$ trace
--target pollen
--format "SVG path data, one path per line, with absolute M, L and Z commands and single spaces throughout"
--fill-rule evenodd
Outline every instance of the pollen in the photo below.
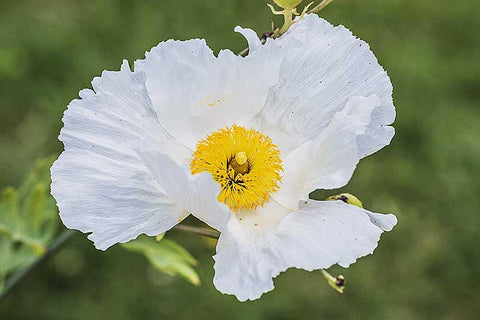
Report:
M 234 211 L 249 210 L 262 206 L 270 200 L 270 194 L 278 190 L 281 179 L 282 163 L 279 150 L 269 137 L 256 130 L 234 125 L 214 132 L 198 142 L 190 164 L 192 174 L 208 172 L 212 175 L 213 180 L 220 184 L 221 188 L 218 200 L 226 204 Z

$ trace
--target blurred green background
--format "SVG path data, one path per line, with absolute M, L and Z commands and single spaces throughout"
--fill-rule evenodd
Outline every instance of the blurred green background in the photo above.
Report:
M 390 146 L 361 162 L 351 182 L 343 189 L 360 197 L 368 208 L 375 211 L 396 213 L 400 222 L 393 232 L 385 234 L 375 254 L 361 259 L 349 269 L 332 268 L 333 274 L 342 273 L 347 277 L 347 291 L 342 295 L 329 288 L 319 273 L 290 270 L 276 278 L 276 290 L 254 302 L 240 303 L 233 297 L 221 295 L 212 286 L 214 250 L 211 243 L 198 241 L 196 236 L 171 232 L 169 236 L 188 248 L 200 260 L 199 271 L 203 285 L 196 287 L 179 278 L 171 278 L 153 271 L 144 257 L 114 247 L 105 252 L 96 251 L 84 235 L 79 234 L 62 249 L 16 287 L 0 307 L 0 319 L 330 319 L 478 319 L 480 312 L 480 253 L 480 196 L 480 36 L 479 1 L 397 0 L 337 0 L 321 13 L 334 24 L 343 24 L 369 43 L 392 79 L 397 110 L 396 135 Z M 11 185 L 17 186 L 36 158 L 60 152 L 63 146 L 55 139 L 62 125 L 61 117 L 66 105 L 104 69 L 117 70 L 124 57 L 131 61 L 144 57 L 144 51 L 166 39 L 205 38 L 216 52 L 223 47 L 240 51 L 246 44 L 232 29 L 237 25 L 252 27 L 259 33 L 268 30 L 271 16 L 263 0 L 164 1 L 158 0 L 0 0 L 0 187 Z M 324 198 L 331 193 L 319 192 L 316 197 Z

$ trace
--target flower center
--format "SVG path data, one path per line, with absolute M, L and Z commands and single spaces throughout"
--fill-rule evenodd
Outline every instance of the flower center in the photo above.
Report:
M 269 201 L 269 194 L 278 190 L 281 179 L 282 163 L 278 147 L 272 143 L 271 139 L 263 134 L 253 129 L 247 129 L 240 126 L 234 125 L 217 131 L 198 142 L 190 164 L 192 174 L 204 172 L 210 172 L 214 180 L 221 185 L 221 190 L 217 200 L 227 204 L 233 211 L 254 209 Z

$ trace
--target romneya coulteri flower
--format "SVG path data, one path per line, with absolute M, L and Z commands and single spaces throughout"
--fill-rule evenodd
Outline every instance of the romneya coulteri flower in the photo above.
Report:
M 274 288 L 273 278 L 290 267 L 312 270 L 327 268 L 335 264 L 347 267 L 359 258 L 373 252 L 383 231 L 390 231 L 396 223 L 395 215 L 374 213 L 340 201 L 313 201 L 308 194 L 315 189 L 336 189 L 347 184 L 359 160 L 387 146 L 395 133 L 391 125 L 395 116 L 391 82 L 367 44 L 342 26 L 335 27 L 315 15 L 307 15 L 278 39 L 268 39 L 264 45 L 252 30 L 236 27 L 248 40 L 250 52 L 247 57 L 238 56 L 228 50 L 220 51 L 216 57 L 203 40 L 165 41 L 146 53 L 146 59 L 135 62 L 133 72 L 125 61 L 119 72 L 105 72 L 92 82 L 93 90 L 80 90 L 80 98 L 71 102 L 64 115 L 60 138 L 66 149 L 52 167 L 52 193 L 57 200 L 61 218 L 67 227 L 87 233 L 98 249 L 104 250 L 117 243 L 132 240 L 141 234 L 156 235 L 167 231 L 191 214 L 221 232 L 216 251 L 214 284 L 221 293 L 233 294 L 240 300 L 255 299 Z

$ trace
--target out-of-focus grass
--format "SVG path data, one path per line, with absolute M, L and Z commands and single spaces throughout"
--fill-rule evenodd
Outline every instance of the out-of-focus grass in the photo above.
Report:
M 0 308 L 0 318 L 12 319 L 207 319 L 475 319 L 480 313 L 479 269 L 480 183 L 480 23 L 478 1 L 343 0 L 334 2 L 322 14 L 335 24 L 343 24 L 368 42 L 392 78 L 398 115 L 395 126 L 397 133 L 390 147 L 362 161 L 349 185 L 342 189 L 358 195 L 368 208 L 381 212 L 395 212 L 400 222 L 393 232 L 385 234 L 374 256 L 361 259 L 349 269 L 332 268 L 346 275 L 348 290 L 341 296 L 328 287 L 319 273 L 290 270 L 277 278 L 275 291 L 252 303 L 238 303 L 232 296 L 223 296 L 212 287 L 213 248 L 198 242 L 196 237 L 171 233 L 172 237 L 188 247 L 200 261 L 199 271 L 204 285 L 197 288 L 181 280 L 168 278 L 151 271 L 145 260 L 114 247 L 105 253 L 96 251 L 84 236 L 78 237 L 16 288 Z M 245 45 L 244 40 L 232 31 L 235 25 L 251 26 L 260 33 L 268 29 L 270 16 L 264 1 L 252 0 L 169 1 L 139 0 L 135 1 L 117 0 L 76 1 L 70 0 L 1 0 L 0 8 L 0 185 L 17 184 L 34 159 L 61 150 L 61 145 L 56 139 L 61 123 L 61 115 L 68 102 L 97 75 L 104 69 L 117 70 L 123 58 L 131 60 L 143 57 L 143 52 L 164 39 L 204 37 L 215 51 L 225 47 L 240 51 Z M 314 197 L 325 198 L 329 192 L 317 192 Z

